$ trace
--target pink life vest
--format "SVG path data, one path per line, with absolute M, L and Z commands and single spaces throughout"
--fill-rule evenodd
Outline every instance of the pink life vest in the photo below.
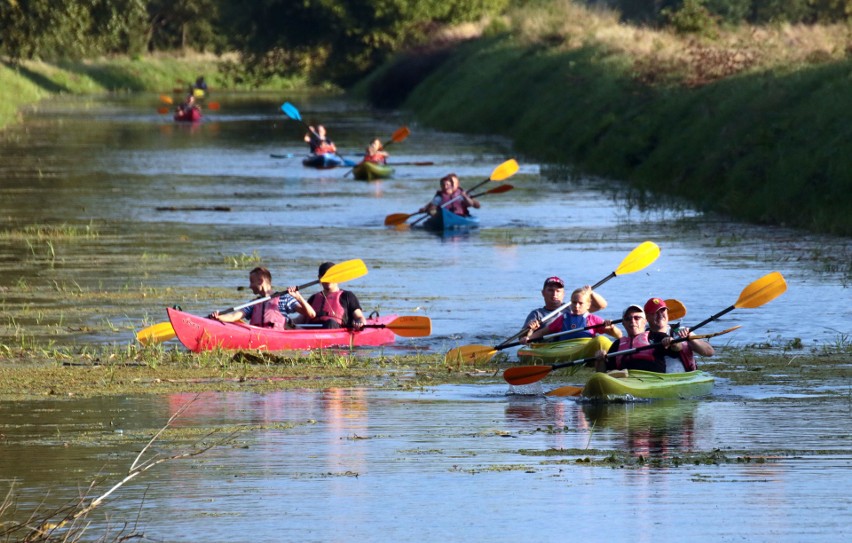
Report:
M 649 332 L 647 331 L 637 335 L 632 338 L 626 336 L 619 339 L 618 348 L 617 350 L 620 351 L 643 347 L 650 345 L 649 339 Z M 628 357 L 632 360 L 642 360 L 651 362 L 655 362 L 654 349 L 649 348 L 627 355 L 620 355 L 615 357 L 616 369 L 622 369 L 623 358 Z
M 260 304 L 253 308 L 251 317 L 250 324 L 255 326 L 280 330 L 286 329 L 287 320 L 286 316 L 281 314 L 279 310 L 279 297 L 274 297 L 269 300 Z
M 314 320 L 322 322 L 333 320 L 342 326 L 344 325 L 344 320 L 346 311 L 339 300 L 344 291 L 340 290 L 326 295 L 323 291 L 313 297 L 312 306 L 318 316 Z
M 460 189 L 458 189 L 449 195 L 445 195 L 442 191 L 437 191 L 436 196 L 440 197 L 441 201 L 439 205 L 451 212 L 461 216 L 468 216 L 466 201 L 461 196 L 464 192 Z M 459 198 L 446 206 L 443 205 L 455 198 Z

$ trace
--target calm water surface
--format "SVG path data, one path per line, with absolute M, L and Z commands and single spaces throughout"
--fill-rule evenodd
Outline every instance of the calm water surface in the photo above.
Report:
M 256 429 L 195 459 L 168 461 L 123 488 L 106 508 L 112 519 L 136 519 L 148 538 L 165 541 L 405 541 L 562 539 L 567 536 L 593 541 L 659 540 L 799 542 L 836 541 L 851 523 L 852 450 L 848 432 L 849 398 L 835 396 L 810 402 L 791 399 L 767 402 L 751 396 L 748 389 L 735 396 L 728 391 L 702 402 L 590 405 L 571 400 L 507 395 L 504 386 L 446 386 L 415 392 L 361 390 L 291 391 L 266 394 L 236 393 L 202 395 L 178 421 L 177 427 L 209 429 L 244 423 Z M 65 488 L 50 495 L 47 505 L 77 496 L 78 487 L 97 475 L 116 482 L 158 426 L 193 394 L 159 397 L 40 402 L 26 406 L 0 401 L 3 464 L 0 479 L 17 478 L 23 509 L 41 502 L 45 488 Z M 647 465 L 626 467 L 621 462 L 591 465 L 583 460 L 627 453 L 647 459 Z M 153 449 L 165 455 L 187 450 L 189 446 L 166 438 Z M 670 459 L 712 455 L 719 463 L 689 462 L 673 467 Z
M 367 310 L 431 316 L 434 333 L 429 339 L 399 339 L 400 353 L 416 348 L 439 352 L 460 344 L 490 342 L 512 334 L 530 309 L 539 306 L 542 279 L 555 273 L 572 285 L 592 284 L 607 276 L 642 241 L 653 240 L 663 249 L 659 260 L 642 272 L 615 278 L 599 289 L 614 310 L 656 295 L 680 299 L 688 308 L 687 325 L 732 305 L 746 285 L 772 270 L 783 272 L 790 290 L 760 309 L 732 311 L 717 326 L 743 325 L 717 347 L 762 343 L 781 347 L 798 337 L 807 348 L 852 337 L 849 280 L 850 240 L 740 224 L 699 214 L 673 203 L 643 211 L 618 183 L 580 177 L 523 159 L 510 193 L 483 197 L 480 231 L 450 237 L 384 228 L 385 214 L 416 211 L 436 189 L 438 177 L 455 170 L 469 188 L 514 153 L 506 140 L 439 133 L 413 124 L 410 139 L 389 148 L 395 161 L 433 161 L 435 166 L 400 166 L 394 179 L 369 184 L 343 179 L 344 170 L 316 171 L 301 167 L 303 129 L 278 110 L 285 98 L 297 104 L 308 122 L 325 122 L 344 155 L 354 157 L 373 135 L 386 139 L 409 119 L 399 113 L 378 115 L 350 102 L 318 96 L 219 96 L 223 108 L 196 126 L 178 125 L 156 114 L 156 96 L 56 100 L 27 115 L 24 125 L 6 130 L 0 153 L 0 343 L 16 344 L 28 337 L 65 343 L 129 343 L 140 326 L 165 319 L 164 302 L 201 314 L 246 300 L 246 271 L 261 262 L 272 270 L 277 286 L 311 281 L 321 261 L 363 258 L 371 273 L 349 284 Z M 694 403 L 589 406 L 569 400 L 507 394 L 506 386 L 450 386 L 414 392 L 351 390 L 203 395 L 178 423 L 188 429 L 250 424 L 256 429 L 195 459 L 167 462 L 131 483 L 102 512 L 122 521 L 137 516 L 148 538 L 165 541 L 385 541 L 581 539 L 736 541 L 837 541 L 850 525 L 850 384 L 826 381 L 831 394 L 804 395 L 797 389 L 719 385 L 712 399 Z M 21 510 L 70 500 L 100 474 L 109 482 L 121 477 L 143 445 L 189 396 L 0 402 L 0 481 L 16 481 Z M 695 454 L 766 458 L 766 462 L 730 462 L 620 468 L 577 462 L 588 448 L 594 460 L 628 451 L 652 460 Z M 77 228 L 72 235 L 41 238 L 20 231 L 61 225 Z M 169 455 L 188 444 L 167 436 L 156 450 Z M 548 449 L 567 449 L 564 454 L 544 456 Z M 270 153 L 295 155 L 289 159 L 271 159 Z M 231 211 L 194 210 L 219 206 Z

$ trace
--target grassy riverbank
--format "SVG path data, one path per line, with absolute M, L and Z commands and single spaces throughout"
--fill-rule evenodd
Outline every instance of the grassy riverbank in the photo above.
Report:
M 593 12 L 568 2 L 548 2 L 544 8 L 531 7 L 510 15 L 493 33 L 448 51 L 441 49 L 402 58 L 365 83 L 366 93 L 374 104 L 412 109 L 421 121 L 446 130 L 501 134 L 512 138 L 518 151 L 537 160 L 567 163 L 586 173 L 630 181 L 634 187 L 686 198 L 702 209 L 757 223 L 784 225 L 844 236 L 852 235 L 852 96 L 848 91 L 852 63 L 846 57 L 850 36 L 848 27 L 743 29 L 728 31 L 719 28 L 712 37 L 682 36 L 622 25 L 612 13 Z M 665 204 L 665 200 L 654 196 L 649 200 Z
M 181 56 L 153 56 L 133 59 L 124 57 L 55 63 L 35 62 L 23 62 L 20 66 L 0 62 L 0 129 L 17 121 L 20 109 L 56 94 L 93 94 L 109 92 L 147 92 L 172 94 L 173 89 L 186 87 L 200 75 L 204 76 L 211 89 L 222 90 L 275 90 L 307 87 L 306 80 L 299 78 L 287 79 L 281 78 L 268 80 L 259 86 L 250 83 L 236 67 L 235 58 L 193 54 Z

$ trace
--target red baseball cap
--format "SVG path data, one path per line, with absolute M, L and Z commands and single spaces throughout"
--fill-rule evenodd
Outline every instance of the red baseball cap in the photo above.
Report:
M 663 308 L 668 308 L 664 300 L 659 298 L 651 298 L 645 303 L 644 308 L 644 313 L 649 317 L 655 314 L 659 310 Z
M 564 288 L 565 285 L 563 280 L 560 278 L 556 276 L 551 276 L 546 279 L 544 283 L 543 287 L 546 287 L 551 284 L 559 286 L 560 288 Z

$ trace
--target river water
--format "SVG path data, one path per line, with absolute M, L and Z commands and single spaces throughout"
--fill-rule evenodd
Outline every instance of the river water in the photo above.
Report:
M 440 133 L 414 124 L 403 113 L 379 114 L 339 98 L 311 96 L 217 95 L 223 107 L 196 125 L 179 125 L 156 113 L 157 96 L 58 99 L 26 114 L 24 124 L 4 131 L 0 164 L 0 298 L 3 310 L 0 342 L 11 345 L 37 340 L 65 344 L 130 343 L 139 327 L 165 319 L 164 306 L 175 303 L 199 315 L 246 300 L 247 270 L 261 263 L 272 270 L 277 287 L 311 281 L 320 262 L 363 258 L 371 272 L 346 286 L 357 293 L 366 311 L 428 315 L 434 321 L 431 338 L 398 339 L 399 351 L 441 352 L 464 343 L 491 343 L 514 333 L 529 310 L 539 306 L 543 278 L 559 274 L 571 287 L 592 284 L 609 275 L 635 246 L 648 239 L 661 246 L 661 257 L 645 270 L 613 279 L 600 288 L 617 317 L 622 307 L 655 296 L 680 299 L 688 308 L 687 325 L 733 305 L 744 286 L 771 271 L 781 271 L 789 284 L 785 295 L 757 309 L 737 309 L 722 318 L 717 327 L 743 326 L 716 344 L 719 349 L 756 345 L 820 348 L 850 339 L 850 240 L 743 224 L 698 213 L 679 203 L 656 197 L 652 208 L 614 181 L 586 178 L 523 158 L 511 192 L 482 197 L 480 230 L 452 237 L 383 227 L 385 214 L 416 211 L 437 188 L 437 179 L 453 170 L 469 188 L 514 154 L 505 139 Z M 539 538 L 673 540 L 686 534 L 698 541 L 835 541 L 850 526 L 850 383 L 826 383 L 822 394 L 804 394 L 794 388 L 732 387 L 722 381 L 711 399 L 696 403 L 588 406 L 569 399 L 508 395 L 505 386 L 450 386 L 418 391 L 339 390 L 203 395 L 178 422 L 186 427 L 261 426 L 199 457 L 166 462 L 124 487 L 107 511 L 112 520 L 138 517 L 147 537 L 165 541 L 362 541 L 462 539 L 512 541 Z M 16 481 L 20 508 L 27 511 L 51 492 L 48 507 L 73 497 L 99 473 L 114 483 L 143 446 L 187 397 L 180 396 L 0 402 L 0 481 Z M 411 137 L 388 148 L 394 162 L 431 161 L 433 166 L 400 166 L 392 180 L 368 183 L 344 179 L 345 170 L 315 171 L 301 166 L 303 128 L 280 113 L 284 98 L 297 105 L 308 122 L 324 122 L 345 156 L 354 157 L 374 135 L 386 140 L 402 124 L 411 127 Z M 163 455 L 188 444 L 164 440 Z M 649 462 L 624 466 L 623 453 Z M 611 453 L 613 464 L 598 464 Z

